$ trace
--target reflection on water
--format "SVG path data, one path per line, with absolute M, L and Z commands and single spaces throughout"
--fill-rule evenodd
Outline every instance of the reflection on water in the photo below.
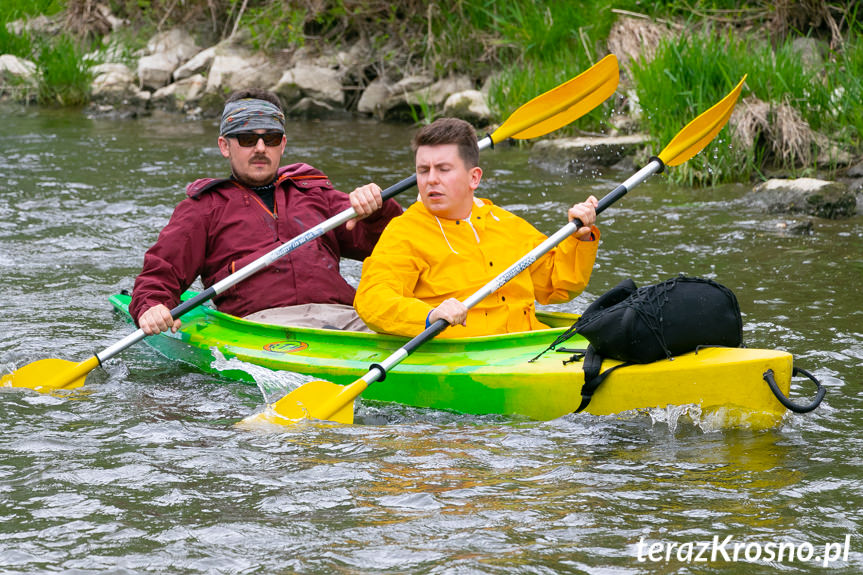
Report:
M 849 558 L 831 565 L 831 573 L 859 573 L 863 566 L 860 384 L 863 378 L 863 318 L 858 295 L 863 265 L 863 220 L 815 221 L 811 235 L 787 233 L 781 218 L 748 210 L 742 185 L 703 190 L 671 187 L 657 176 L 602 215 L 603 243 L 589 292 L 560 308 L 576 312 L 628 275 L 641 286 L 681 273 L 710 277 L 732 288 L 741 302 L 748 346 L 785 348 L 829 387 L 826 402 L 811 416 L 790 416 L 780 429 L 764 432 L 717 430 L 695 413 L 658 411 L 613 417 L 569 416 L 550 422 L 453 414 L 359 401 L 358 426 L 311 423 L 250 433 L 232 425 L 301 382 L 273 372 L 256 374 L 260 388 L 227 382 L 169 362 L 144 345 L 133 347 L 91 375 L 84 390 L 55 396 L 0 389 L 0 509 L 0 569 L 5 573 L 63 572 L 198 573 L 699 573 L 824 572 L 818 560 L 756 564 L 719 560 L 707 564 L 637 561 L 638 541 L 680 544 L 730 536 L 742 543 L 809 542 L 818 549 L 851 535 Z M 16 108 L 6 112 L 0 153 L 0 372 L 46 356 L 79 360 L 125 336 L 130 328 L 110 311 L 106 296 L 131 287 L 144 255 L 192 179 L 226 173 L 215 144 L 216 124 L 161 116 L 132 121 L 92 120 L 68 111 Z M 372 180 L 386 186 L 409 174 L 409 127 L 350 120 L 341 122 L 291 122 L 288 133 L 290 158 L 313 162 L 345 190 Z M 574 177 L 543 172 L 529 163 L 527 149 L 502 146 L 484 154 L 485 179 L 481 193 L 551 232 L 564 222 L 566 206 L 590 193 L 601 196 L 630 174 L 608 173 Z M 361 266 L 347 261 L 344 274 L 355 284 Z M 812 394 L 802 381 L 792 387 L 797 396 Z

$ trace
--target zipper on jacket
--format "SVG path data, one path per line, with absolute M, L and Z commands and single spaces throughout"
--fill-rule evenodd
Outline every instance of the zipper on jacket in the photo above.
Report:
M 274 196 L 274 207 L 273 212 L 268 208 L 255 193 L 250 190 L 249 189 L 248 193 L 268 214 L 272 216 L 274 220 L 278 220 L 277 207 L 277 203 Z

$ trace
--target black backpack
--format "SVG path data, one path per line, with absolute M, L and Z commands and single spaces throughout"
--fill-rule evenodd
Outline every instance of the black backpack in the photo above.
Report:
M 572 360 L 584 358 L 584 384 L 582 388 L 582 401 L 575 414 L 586 408 L 594 392 L 609 374 L 618 368 L 637 363 L 648 363 L 682 354 L 707 346 L 738 347 L 742 345 L 742 319 L 737 299 L 731 290 L 712 280 L 681 275 L 658 284 L 637 288 L 632 279 L 625 280 L 601 296 L 587 308 L 577 322 L 534 359 L 558 346 L 578 332 L 591 343 L 586 350 L 567 350 L 577 352 Z M 603 358 L 611 358 L 625 362 L 600 373 Z

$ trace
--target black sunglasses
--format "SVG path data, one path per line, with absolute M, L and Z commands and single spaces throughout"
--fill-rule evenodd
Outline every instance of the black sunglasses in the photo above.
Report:
M 259 139 L 263 139 L 265 145 L 269 147 L 275 147 L 281 144 L 283 136 L 283 133 L 279 132 L 267 132 L 260 134 L 252 132 L 243 132 L 229 136 L 236 139 L 240 147 L 252 147 L 256 146 Z

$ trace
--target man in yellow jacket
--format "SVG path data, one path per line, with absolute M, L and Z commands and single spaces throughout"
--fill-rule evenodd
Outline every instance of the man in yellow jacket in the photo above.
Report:
M 482 176 L 474 127 L 460 119 L 444 118 L 422 128 L 412 141 L 420 199 L 387 226 L 370 257 L 364 260 L 361 280 L 354 301 L 356 310 L 365 323 L 375 331 L 413 337 L 439 318 L 445 319 L 451 325 L 443 333 L 443 337 L 465 337 L 541 329 L 547 327 L 535 317 L 535 301 L 544 304 L 566 302 L 586 288 L 595 260 L 600 234 L 595 225 L 597 200 L 593 196 L 569 209 L 568 219 L 578 218 L 584 226 L 494 293 L 468 311 L 462 302 L 547 238 L 523 219 L 474 195 Z

